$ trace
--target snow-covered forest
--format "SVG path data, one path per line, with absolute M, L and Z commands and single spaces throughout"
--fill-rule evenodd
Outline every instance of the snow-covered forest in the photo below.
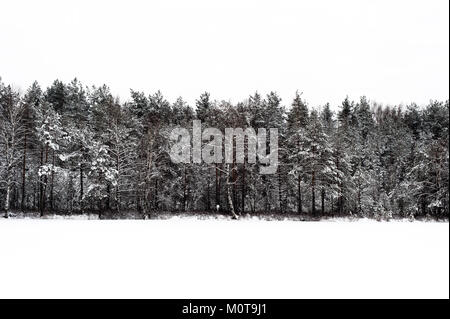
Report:
M 188 105 L 181 97 L 171 103 L 159 91 L 150 95 L 132 90 L 130 100 L 122 103 L 107 86 L 87 87 L 75 79 L 69 84 L 56 80 L 49 88 L 42 88 L 36 81 L 23 93 L 0 81 L 0 207 L 6 217 L 17 214 L 64 215 L 96 214 L 101 218 L 155 218 L 163 214 L 243 215 L 270 214 L 274 216 L 308 216 L 316 219 L 333 216 L 354 216 L 380 219 L 399 218 L 449 218 L 449 102 L 432 101 L 427 105 L 382 106 L 363 97 L 356 102 L 346 98 L 341 105 L 309 105 L 299 92 L 292 101 L 282 101 L 274 91 L 266 95 L 255 93 L 237 105 L 226 101 L 217 101 L 207 93 L 201 94 L 194 105 Z M 169 157 L 171 143 L 168 132 L 172 127 L 184 127 L 191 130 L 193 119 L 200 119 L 204 126 L 223 129 L 230 127 L 277 128 L 279 132 L 279 165 L 276 175 L 260 175 L 259 164 L 174 164 Z

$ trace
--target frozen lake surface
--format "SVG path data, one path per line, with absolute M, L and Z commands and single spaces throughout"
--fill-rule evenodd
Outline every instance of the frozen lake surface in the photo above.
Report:
M 365 220 L 347 222 L 337 219 L 314 223 L 290 221 L 270 222 L 254 219 L 244 219 L 240 221 L 175 217 L 169 220 L 108 220 L 104 221 L 18 219 L 0 220 L 0 297 L 33 297 L 178 298 L 382 298 L 396 297 L 409 298 L 449 298 L 449 224 L 445 222 L 398 221 L 384 222 Z

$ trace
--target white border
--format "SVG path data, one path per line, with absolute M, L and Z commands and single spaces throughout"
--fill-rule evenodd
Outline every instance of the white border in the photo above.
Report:
M 150 221 L 0 220 L 0 298 L 449 298 L 449 223 L 398 222 L 380 223 L 370 221 L 305 223 L 301 222 L 233 221 L 217 220 L 173 219 L 165 221 Z

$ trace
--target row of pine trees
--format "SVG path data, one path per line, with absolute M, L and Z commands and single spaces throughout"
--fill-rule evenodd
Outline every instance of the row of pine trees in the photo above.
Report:
M 449 218 L 449 102 L 432 101 L 427 106 L 382 106 L 363 98 L 355 102 L 347 98 L 338 106 L 309 106 L 299 93 L 286 106 L 274 91 L 265 96 L 256 93 L 244 101 L 234 105 L 226 101 L 214 101 L 207 92 L 200 96 L 192 108 L 181 97 L 171 104 L 160 92 L 150 95 L 131 90 L 131 99 L 122 104 L 106 86 L 86 87 L 76 79 L 69 83 L 57 81 L 44 90 L 36 81 L 23 94 L 0 81 L 0 204 L 7 217 L 12 212 L 48 214 L 71 214 L 94 213 L 106 218 L 134 216 L 143 217 L 157 217 L 159 213 L 200 212 L 208 214 L 225 213 L 236 217 L 245 214 L 297 215 L 318 218 L 325 216 L 355 216 L 382 219 L 412 217 Z M 276 175 L 259 174 L 259 164 L 174 164 L 170 158 L 170 129 L 177 126 L 191 129 L 194 119 L 200 119 L 205 127 L 226 128 L 277 128 L 279 132 L 279 165 Z

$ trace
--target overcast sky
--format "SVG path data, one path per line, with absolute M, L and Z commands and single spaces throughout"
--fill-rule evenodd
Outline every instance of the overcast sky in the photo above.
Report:
M 385 104 L 408 103 L 413 101 L 423 104 L 432 99 L 449 99 L 449 0 L 358 0 L 262 1 L 228 0 L 224 1 L 204 0 L 200 1 L 166 0 L 161 1 L 29 0 L 0 0 L 0 78 L 24 90 L 36 79 L 45 87 L 57 78 L 68 82 L 75 76 L 87 85 L 107 83 L 122 100 L 129 99 L 129 88 L 152 93 L 159 89 L 172 101 L 181 94 L 191 105 L 202 92 L 209 91 L 214 99 L 237 101 L 244 99 L 253 92 L 267 93 L 272 90 L 279 92 L 286 105 L 290 104 L 296 90 L 302 91 L 310 105 L 317 106 L 329 102 L 338 106 L 347 94 L 355 99 L 362 95 Z

